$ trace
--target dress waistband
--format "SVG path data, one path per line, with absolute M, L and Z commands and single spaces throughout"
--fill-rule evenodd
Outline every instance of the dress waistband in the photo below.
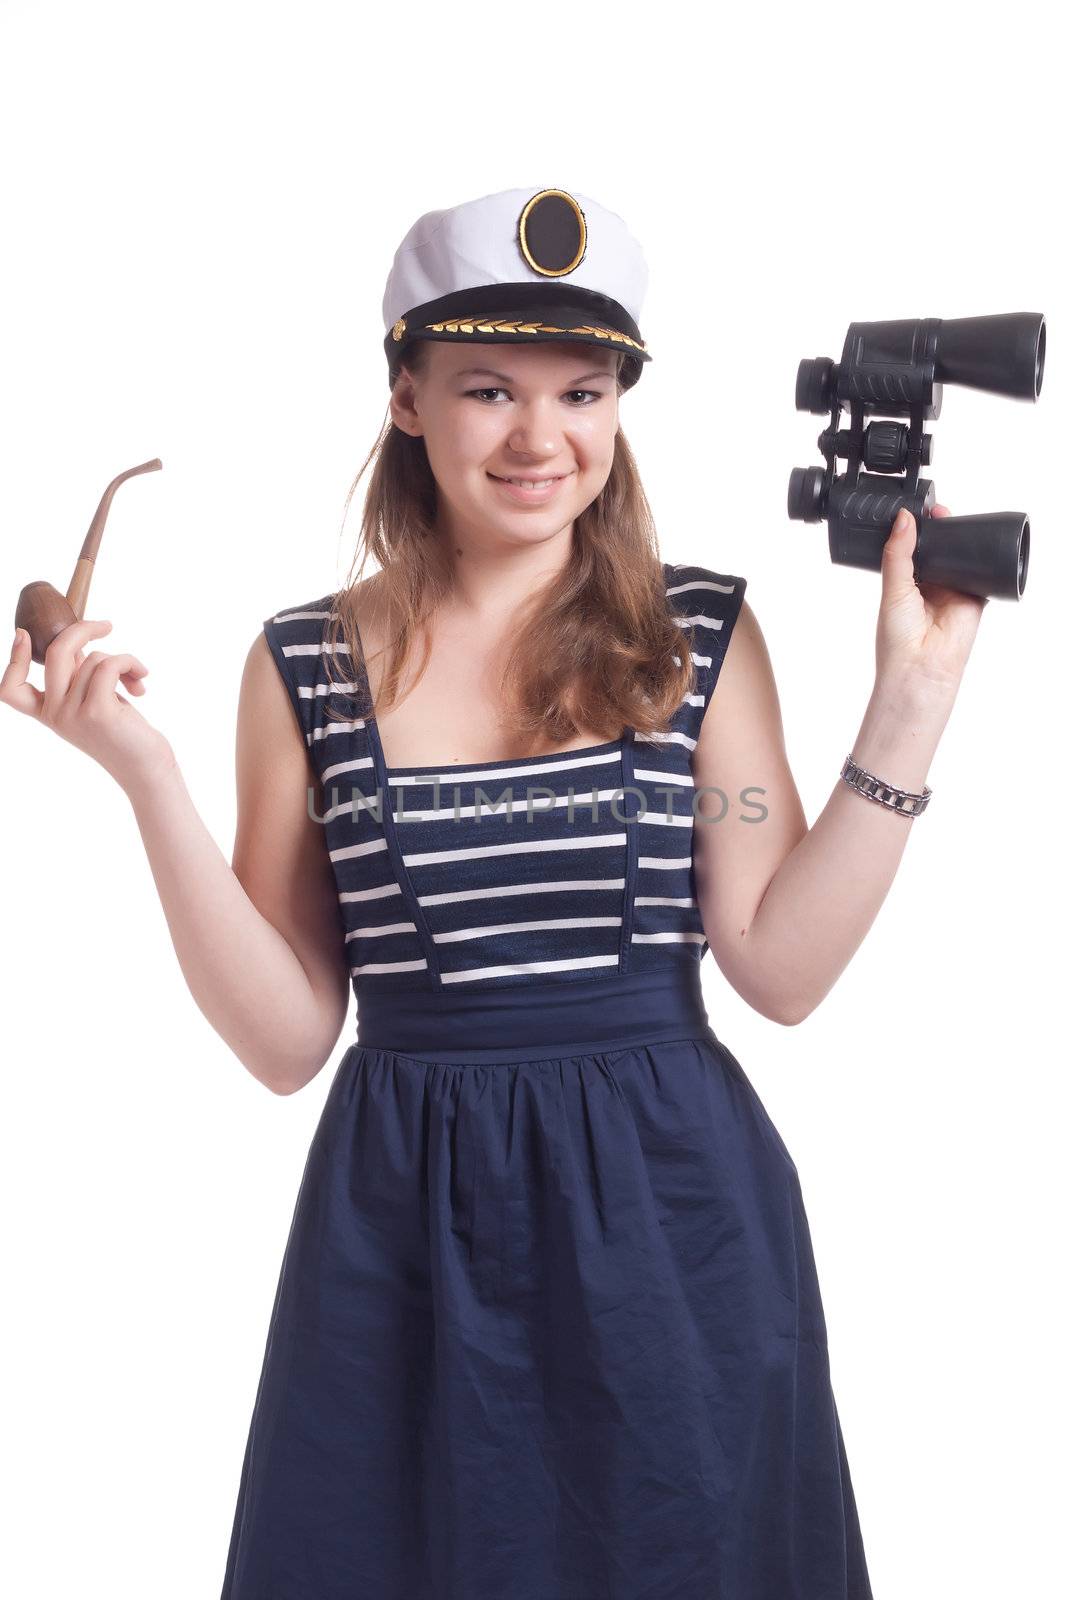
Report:
M 516 1061 L 620 1049 L 637 1044 L 696 1037 L 714 1040 L 705 1009 L 698 964 L 689 962 L 672 967 L 579 981 L 536 982 L 474 991 L 363 991 L 357 998 L 357 1047 L 424 1056 L 441 1062 Z

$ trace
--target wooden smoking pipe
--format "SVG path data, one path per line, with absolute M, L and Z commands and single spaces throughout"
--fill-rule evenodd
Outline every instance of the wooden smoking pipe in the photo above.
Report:
M 31 582 L 20 591 L 15 614 L 15 628 L 26 628 L 30 638 L 32 660 L 43 665 L 46 650 L 58 633 L 75 621 L 83 619 L 96 558 L 113 496 L 118 486 L 133 475 L 161 469 L 163 463 L 157 458 L 120 473 L 108 486 L 101 499 L 84 541 L 65 597 L 46 581 Z

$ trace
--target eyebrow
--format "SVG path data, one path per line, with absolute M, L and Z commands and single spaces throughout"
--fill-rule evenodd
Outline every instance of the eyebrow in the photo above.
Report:
M 474 375 L 486 375 L 495 377 L 505 383 L 510 384 L 516 381 L 513 377 L 493 369 L 479 368 L 470 368 L 457 371 L 453 376 L 457 378 Z M 611 371 L 604 369 L 597 369 L 570 380 L 571 385 L 586 381 L 591 378 L 608 378 L 612 376 Z

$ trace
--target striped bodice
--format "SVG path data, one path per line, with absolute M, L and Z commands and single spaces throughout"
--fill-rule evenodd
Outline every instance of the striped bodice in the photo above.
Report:
M 694 783 L 690 760 L 745 591 L 746 580 L 695 566 L 664 564 L 666 590 L 679 624 L 688 630 L 698 685 L 677 710 L 666 739 L 632 735 L 556 755 L 448 767 L 387 768 L 374 718 L 326 718 L 327 703 L 350 712 L 354 687 L 346 645 L 329 679 L 323 664 L 324 631 L 334 596 L 330 595 L 269 617 L 262 625 L 294 708 L 324 795 L 320 819 L 337 886 L 354 991 L 567 982 L 700 960 L 707 949 L 693 880 Z M 719 809 L 706 796 L 700 812 L 714 817 Z

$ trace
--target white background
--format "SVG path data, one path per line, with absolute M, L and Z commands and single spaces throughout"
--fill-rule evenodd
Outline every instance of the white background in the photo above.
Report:
M 542 8 L 128 3 L 0 5 L 1 585 L 9 619 L 22 584 L 43 577 L 64 589 L 99 496 L 113 475 L 158 455 L 164 470 L 125 483 L 112 508 L 87 613 L 115 624 L 102 649 L 136 652 L 151 670 L 139 709 L 169 736 L 200 814 L 229 860 L 235 820 L 234 731 L 240 670 L 264 616 L 338 586 L 352 558 L 363 484 L 342 528 L 343 500 L 383 421 L 388 399 L 380 302 L 394 247 L 419 214 L 508 187 L 569 187 L 621 213 L 646 249 L 652 284 L 640 322 L 654 358 L 621 413 L 657 518 L 663 557 L 744 575 L 776 667 L 791 760 L 810 823 L 828 801 L 872 688 L 880 576 L 831 565 L 824 528 L 786 519 L 789 468 L 817 460 L 818 419 L 793 408 L 797 360 L 839 353 L 850 320 L 1042 310 L 1049 324 L 1047 379 L 1037 406 L 946 387 L 930 475 L 954 513 L 1024 508 L 1032 519 L 1031 581 L 1021 604 L 991 600 L 929 780 L 934 792 L 875 927 L 829 997 L 800 1028 L 778 1028 L 750 1010 L 706 959 L 704 989 L 712 1025 L 744 1065 L 799 1166 L 822 1284 L 835 1386 L 877 1600 L 1048 1594 L 1062 1579 L 1062 1227 L 1062 719 L 1067 298 L 1062 230 L 1063 66 L 1036 5 L 927 5 L 915 12 L 605 6 Z M 3 1257 L 4 1587 L 22 1600 L 66 1594 L 209 1600 L 218 1593 L 275 1282 L 306 1151 L 333 1072 L 355 1030 L 354 1005 L 332 1061 L 303 1093 L 278 1099 L 253 1080 L 208 1025 L 185 988 L 128 800 L 103 770 L 36 723 L 0 706 L 4 959 Z

